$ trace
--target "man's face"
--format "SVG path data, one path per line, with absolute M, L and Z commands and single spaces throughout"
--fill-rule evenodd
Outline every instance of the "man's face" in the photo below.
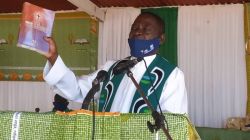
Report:
M 161 29 L 161 28 L 157 22 L 155 18 L 154 19 L 151 15 L 145 14 L 141 14 L 143 15 L 139 15 L 134 22 L 131 28 L 130 34 L 129 35 L 129 39 L 143 39 L 148 40 L 156 38 L 160 38 L 162 34 Z

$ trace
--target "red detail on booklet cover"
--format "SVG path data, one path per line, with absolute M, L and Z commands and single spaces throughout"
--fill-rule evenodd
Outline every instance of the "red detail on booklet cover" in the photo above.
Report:
M 22 11 L 21 24 L 20 24 L 18 40 L 17 46 L 29 49 L 44 54 L 48 53 L 49 49 L 49 44 L 44 40 L 44 36 L 46 36 L 50 37 L 52 32 L 53 25 L 55 14 L 55 12 L 38 6 L 32 4 L 27 2 L 24 2 Z

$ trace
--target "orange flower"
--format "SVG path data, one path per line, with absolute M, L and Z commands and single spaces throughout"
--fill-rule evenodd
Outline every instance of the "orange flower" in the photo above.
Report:
M 43 77 L 43 73 L 39 73 L 38 75 L 37 73 L 36 79 L 39 81 L 44 81 Z
M 4 78 L 4 73 L 0 71 L 0 80 L 3 80 Z
M 10 72 L 10 78 L 9 76 L 10 80 L 18 80 L 18 74 L 16 72 L 12 72 L 11 74 Z
M 30 81 L 28 80 L 32 80 L 32 75 L 29 73 L 24 73 L 23 76 L 23 80 Z

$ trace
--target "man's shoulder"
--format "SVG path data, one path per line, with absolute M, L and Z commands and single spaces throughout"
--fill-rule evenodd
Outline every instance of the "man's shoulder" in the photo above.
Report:
M 169 60 L 166 59 L 167 59 L 159 55 L 157 55 L 157 57 L 155 58 L 156 61 L 160 61 L 157 63 L 161 65 L 167 65 L 172 67 L 175 68 L 175 67 L 178 67 L 176 65 L 170 62 Z M 160 63 L 159 63 L 160 62 Z

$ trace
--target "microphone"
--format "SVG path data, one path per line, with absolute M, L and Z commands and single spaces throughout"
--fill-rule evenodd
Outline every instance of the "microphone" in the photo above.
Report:
M 100 82 L 102 82 L 107 79 L 108 79 L 108 72 L 104 70 L 100 70 L 102 71 L 99 71 L 96 77 L 93 81 L 92 83 L 92 87 L 87 94 L 82 104 L 82 109 L 88 109 L 89 104 L 91 100 L 94 96 L 94 95 L 100 88 Z
M 144 59 L 142 58 L 136 58 L 138 59 L 127 60 L 123 60 L 116 65 L 113 69 L 113 74 L 116 75 L 123 73 L 124 73 L 129 69 L 133 67 L 139 62 Z
M 99 71 L 95 79 L 94 80 L 93 79 L 92 86 L 95 85 L 100 84 L 98 83 L 102 82 L 108 78 L 108 72 L 104 70 L 100 70 L 102 71 Z

